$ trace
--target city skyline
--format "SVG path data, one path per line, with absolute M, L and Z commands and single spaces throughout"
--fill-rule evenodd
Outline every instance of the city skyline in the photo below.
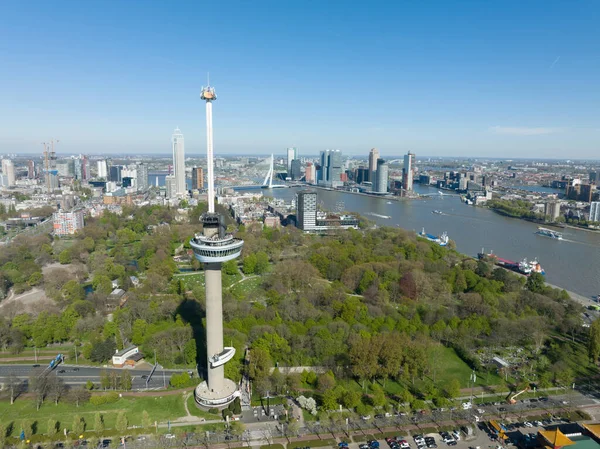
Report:
M 305 154 L 317 154 L 325 148 L 339 148 L 347 155 L 363 154 L 366 148 L 377 147 L 385 154 L 462 155 L 472 157 L 516 157 L 527 153 L 530 157 L 590 159 L 596 155 L 600 134 L 596 108 L 600 95 L 594 87 L 600 71 L 600 63 L 592 57 L 598 36 L 595 24 L 600 5 L 591 2 L 536 4 L 509 2 L 498 5 L 405 5 L 382 2 L 349 8 L 337 3 L 310 8 L 293 5 L 239 5 L 227 11 L 214 4 L 212 14 L 229 17 L 225 24 L 206 23 L 202 31 L 193 26 L 203 9 L 194 5 L 182 5 L 177 24 L 162 21 L 171 9 L 166 5 L 146 5 L 141 15 L 136 5 L 49 5 L 39 2 L 33 7 L 14 3 L 4 8 L 0 36 L 12 45 L 0 47 L 5 69 L 0 75 L 0 90 L 5 100 L 0 108 L 0 153 L 35 154 L 48 136 L 59 136 L 63 151 L 92 154 L 161 153 L 168 151 L 167 133 L 175 122 L 185 129 L 189 153 L 202 154 L 205 138 L 197 96 L 209 70 L 220 87 L 219 122 L 214 125 L 220 142 L 215 154 L 269 154 L 295 145 Z M 211 47 L 210 65 L 195 57 L 200 43 Z M 268 85 L 258 105 L 251 92 Z M 309 90 L 319 95 L 319 107 L 315 109 L 307 94 Z M 269 26 L 257 31 L 254 18 L 268 19 Z M 369 90 L 369 102 L 359 101 L 356 90 Z M 52 33 L 47 30 L 48 17 L 53 21 Z M 44 77 L 36 76 L 43 66 Z

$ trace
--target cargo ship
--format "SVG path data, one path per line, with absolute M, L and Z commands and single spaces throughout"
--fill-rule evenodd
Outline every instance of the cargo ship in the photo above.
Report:
M 425 232 L 425 228 L 423 228 L 421 232 L 417 235 L 419 236 L 426 239 L 430 241 L 438 244 L 441 246 L 447 246 L 448 242 L 449 242 L 449 238 L 446 232 L 442 233 L 442 235 L 438 236 L 433 235 Z
M 478 259 L 491 258 L 497 266 L 503 267 L 527 276 L 534 272 L 539 273 L 545 276 L 545 270 L 542 268 L 537 259 L 530 260 L 524 259 L 519 262 L 513 261 L 506 259 L 501 258 L 492 253 L 486 254 L 482 251 L 481 253 L 478 253 Z
M 560 232 L 541 227 L 538 227 L 538 229 L 536 232 L 536 234 L 554 239 L 561 240 L 563 239 L 563 235 Z

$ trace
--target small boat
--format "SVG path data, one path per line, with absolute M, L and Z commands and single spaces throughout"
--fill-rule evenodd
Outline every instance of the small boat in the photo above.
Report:
M 391 216 L 379 214 L 371 212 L 368 212 L 367 215 L 369 215 L 380 218 L 387 219 L 391 219 Z
M 391 201 L 387 201 L 386 204 L 390 205 L 393 204 Z
M 438 210 L 433 210 L 432 212 L 433 214 L 437 214 L 442 215 L 443 213 L 442 211 Z
M 549 229 L 542 227 L 538 227 L 538 229 L 535 233 L 539 235 L 548 237 L 553 239 L 562 240 L 564 236 L 560 232 Z

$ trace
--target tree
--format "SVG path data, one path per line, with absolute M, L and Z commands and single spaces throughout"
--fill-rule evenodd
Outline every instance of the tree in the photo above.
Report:
M 222 264 L 222 268 L 225 273 L 226 274 L 232 276 L 238 274 L 239 272 L 236 260 L 232 260 L 225 262 Z
M 88 401 L 91 397 L 91 393 L 83 387 L 79 387 L 69 390 L 68 398 L 71 402 L 75 403 L 78 408 L 81 403 Z
M 361 395 L 358 391 L 350 390 L 345 392 L 345 394 L 341 396 L 342 405 L 346 408 L 351 410 L 356 408 L 360 403 L 361 399 Z
M 100 413 L 96 413 L 94 419 L 94 431 L 99 435 L 103 433 L 105 429 L 105 425 L 103 417 Z
M 75 434 L 77 436 L 81 435 L 85 429 L 85 422 L 84 418 L 78 415 L 75 415 L 73 419 L 73 425 L 72 430 Z
M 380 385 L 376 384 L 372 386 L 372 401 L 374 406 L 377 407 L 384 407 L 387 402 L 387 401 L 384 390 L 383 389 Z
M 255 274 L 256 266 L 257 262 L 256 255 L 252 254 L 250 254 L 243 258 L 243 268 L 242 268 L 245 275 Z
M 92 284 L 93 289 L 97 292 L 105 295 L 109 295 L 112 291 L 112 282 L 110 278 L 105 275 L 101 274 L 99 275 L 95 275 L 93 279 Z
M 325 411 L 329 411 L 334 410 L 338 408 L 337 397 L 335 390 L 331 389 L 325 392 L 322 396 L 322 406 Z
M 329 390 L 333 390 L 336 384 L 336 382 L 332 372 L 322 374 L 318 376 L 318 388 L 319 392 L 324 393 Z
M 59 263 L 64 265 L 66 264 L 70 264 L 72 259 L 71 260 L 71 255 L 70 251 L 66 250 L 63 250 L 59 255 Z
M 72 302 L 81 301 L 85 299 L 85 291 L 82 285 L 78 281 L 74 280 L 70 280 L 62 287 L 61 291 L 63 296 L 66 301 Z
M 261 348 L 251 349 L 249 356 L 250 361 L 249 366 L 249 375 L 252 380 L 255 380 L 267 377 L 272 366 L 272 361 L 269 353 L 265 350 Z
M 245 430 L 245 425 L 240 421 L 231 421 L 229 429 L 231 434 L 236 437 L 239 438 L 244 434 Z
M 448 383 L 445 388 L 447 396 L 449 399 L 453 399 L 459 396 L 460 392 L 460 383 L 458 379 L 454 378 L 452 378 Z
M 142 414 L 142 428 L 147 429 L 151 427 L 152 426 L 152 422 L 148 413 L 145 409 Z
M 47 377 L 41 374 L 40 370 L 35 370 L 31 372 L 29 379 L 29 385 L 30 391 L 34 392 L 36 403 L 36 409 L 39 410 L 44 401 L 48 391 L 49 386 Z
M 127 417 L 124 411 L 120 411 L 117 416 L 116 421 L 116 429 L 120 432 L 124 432 L 126 431 L 128 426 L 128 422 Z
M 264 273 L 268 270 L 269 264 L 269 258 L 268 256 L 265 252 L 261 251 L 257 253 L 256 252 L 255 264 L 255 268 L 254 272 L 259 275 Z
M 6 446 L 6 441 L 7 437 L 6 432 L 7 434 L 7 428 L 5 424 L 1 423 L 0 424 L 0 447 L 3 448 Z
M 110 388 L 110 382 L 111 384 L 109 372 L 106 370 L 101 370 L 100 373 L 100 378 L 101 388 L 105 390 L 109 388 Z
M 63 395 L 65 393 L 66 389 L 64 382 L 62 379 L 55 376 L 50 375 L 48 380 L 49 384 L 49 395 L 51 399 L 55 402 L 55 405 L 58 405 L 59 400 Z
M 542 273 L 532 272 L 527 279 L 525 286 L 525 288 L 534 293 L 541 293 L 544 291 L 545 283 Z
M 111 359 L 116 349 L 116 344 L 113 339 L 109 338 L 107 340 L 95 343 L 93 346 L 91 353 L 90 358 L 93 362 L 103 363 Z
M 47 422 L 47 433 L 50 437 L 54 437 L 59 431 L 59 423 L 56 419 L 52 418 L 50 418 Z
M 588 345 L 588 355 L 591 362 L 595 364 L 600 356 L 600 320 L 594 320 L 591 325 L 589 330 Z
M 121 388 L 126 391 L 131 390 L 132 386 L 132 378 L 131 373 L 127 370 L 123 370 L 121 374 Z
M 14 404 L 15 399 L 19 396 L 23 388 L 23 382 L 19 379 L 18 379 L 14 373 L 10 373 L 10 374 L 6 380 L 4 385 L 4 389 L 9 392 L 10 396 L 10 401 L 11 405 Z

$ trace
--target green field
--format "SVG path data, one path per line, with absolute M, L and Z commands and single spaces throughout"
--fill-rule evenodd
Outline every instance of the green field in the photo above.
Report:
M 255 277 L 251 277 L 243 280 L 232 287 L 231 291 L 234 296 L 243 295 L 245 296 L 255 291 L 260 289 L 262 284 L 263 280 L 261 276 L 257 276 Z
M 201 410 L 197 407 L 195 402 L 194 395 L 192 394 L 187 398 L 187 403 L 188 409 L 191 415 L 209 420 L 221 419 L 222 415 L 220 414 L 212 414 Z
M 187 290 L 191 290 L 196 287 L 204 287 L 204 278 L 205 280 L 204 272 L 201 271 L 193 274 L 182 273 L 177 275 L 176 274 L 174 278 L 182 281 L 186 289 Z M 241 273 L 234 275 L 228 275 L 224 273 L 222 275 L 222 282 L 223 288 L 227 288 L 236 282 L 242 279 Z
M 19 436 L 22 421 L 26 420 L 30 423 L 37 422 L 38 434 L 47 433 L 47 423 L 50 418 L 59 420 L 61 428 L 71 429 L 75 414 L 83 417 L 86 423 L 86 430 L 93 430 L 95 415 L 96 411 L 103 415 L 106 429 L 114 428 L 117 414 L 120 410 L 125 412 L 129 422 L 129 426 L 141 426 L 143 410 L 147 411 L 152 422 L 156 421 L 160 423 L 186 416 L 183 401 L 181 395 L 167 395 L 154 397 L 122 397 L 115 403 L 96 406 L 89 403 L 82 404 L 79 408 L 72 404 L 60 402 L 57 406 L 47 400 L 37 412 L 35 402 L 30 399 L 17 399 L 12 406 L 9 401 L 0 401 L 0 422 L 8 426 L 13 421 L 13 436 Z

